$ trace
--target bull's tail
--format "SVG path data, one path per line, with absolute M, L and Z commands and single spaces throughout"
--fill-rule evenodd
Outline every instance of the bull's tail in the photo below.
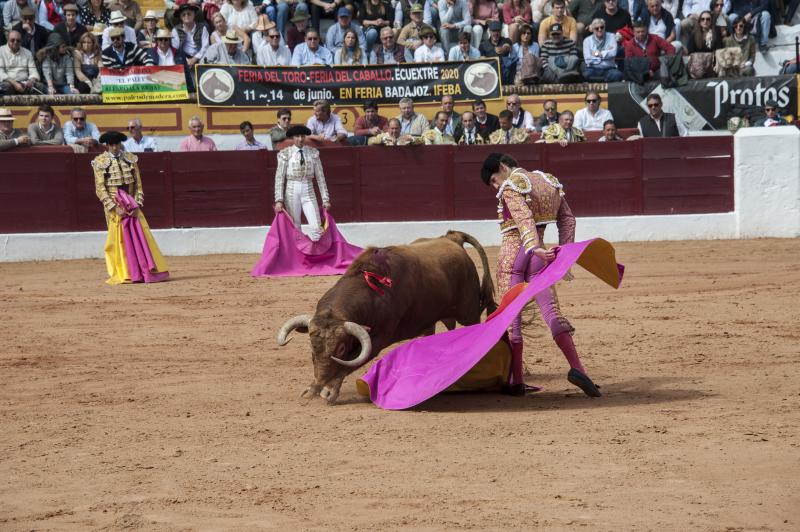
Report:
M 494 286 L 487 256 L 483 247 L 474 237 L 464 232 L 450 230 L 446 233 L 445 237 L 455 242 L 463 247 L 465 242 L 471 245 L 478 253 L 480 257 L 483 270 L 483 277 L 481 285 L 481 307 L 487 309 L 487 315 L 493 313 L 497 307 L 494 297 Z

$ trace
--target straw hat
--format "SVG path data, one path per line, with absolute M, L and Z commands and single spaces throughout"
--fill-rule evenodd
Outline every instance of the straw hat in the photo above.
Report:
M 153 19 L 157 20 L 161 18 L 161 16 L 158 11 L 152 10 L 147 10 L 147 11 L 143 17 L 143 20 Z
M 34 17 L 36 16 L 36 13 L 33 8 L 27 6 L 21 10 L 20 13 L 21 18 L 25 18 Z
M 0 108 L 0 121 L 8 121 L 13 122 L 14 118 L 13 114 L 10 109 L 4 108 Z
M 108 34 L 110 39 L 111 38 L 112 38 L 125 35 L 125 32 L 123 28 L 116 28 L 116 27 L 110 29 Z
M 235 30 L 228 30 L 225 35 L 222 39 L 222 42 L 226 44 L 240 44 L 242 41 Z
M 69 3 L 62 8 L 65 13 L 70 11 L 73 12 L 78 13 L 79 11 L 78 7 L 75 4 Z
M 96 36 L 102 36 L 107 26 L 105 24 L 101 23 L 97 23 L 91 28 L 91 33 Z
M 172 36 L 170 31 L 162 28 L 158 30 L 155 38 L 156 40 L 163 39 L 170 39 L 171 41 Z
M 276 27 L 276 23 L 272 21 L 265 17 L 260 17 L 256 26 L 255 31 L 267 31 L 271 29 Z
M 127 19 L 124 14 L 120 11 L 113 11 L 110 16 L 109 22 L 112 24 L 119 23 L 124 23 Z

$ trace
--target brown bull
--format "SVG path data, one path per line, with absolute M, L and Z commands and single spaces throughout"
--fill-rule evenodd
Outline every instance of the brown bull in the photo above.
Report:
M 493 284 L 486 254 L 478 241 L 469 235 L 456 231 L 450 231 L 443 237 L 418 240 L 409 245 L 366 249 L 357 257 L 343 276 L 319 301 L 314 316 L 302 315 L 288 320 L 279 331 L 277 339 L 279 345 L 286 345 L 291 330 L 310 333 L 315 379 L 301 396 L 309 398 L 319 395 L 331 403 L 336 402 L 343 379 L 393 343 L 433 332 L 437 321 L 442 321 L 451 330 L 457 322 L 463 325 L 478 324 L 483 309 L 494 312 Z M 464 242 L 471 244 L 479 253 L 483 269 L 482 284 L 475 266 L 463 247 Z

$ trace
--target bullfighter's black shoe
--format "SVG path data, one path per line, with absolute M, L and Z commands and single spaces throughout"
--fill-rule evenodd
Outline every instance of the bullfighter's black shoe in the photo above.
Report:
M 602 395 L 599 389 L 599 386 L 595 385 L 589 377 L 583 373 L 573 368 L 569 370 L 567 377 L 569 382 L 578 387 L 589 397 L 601 397 Z
M 501 394 L 519 397 L 526 395 L 527 389 L 525 384 L 521 383 L 520 384 L 510 385 L 505 385 L 501 387 Z

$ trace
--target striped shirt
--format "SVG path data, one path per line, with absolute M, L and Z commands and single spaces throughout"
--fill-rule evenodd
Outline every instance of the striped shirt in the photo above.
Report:
M 549 38 L 544 43 L 541 50 L 541 56 L 543 63 L 547 64 L 550 57 L 554 58 L 560 56 L 573 55 L 577 56 L 577 49 L 574 41 L 570 39 L 563 39 L 557 43 Z

